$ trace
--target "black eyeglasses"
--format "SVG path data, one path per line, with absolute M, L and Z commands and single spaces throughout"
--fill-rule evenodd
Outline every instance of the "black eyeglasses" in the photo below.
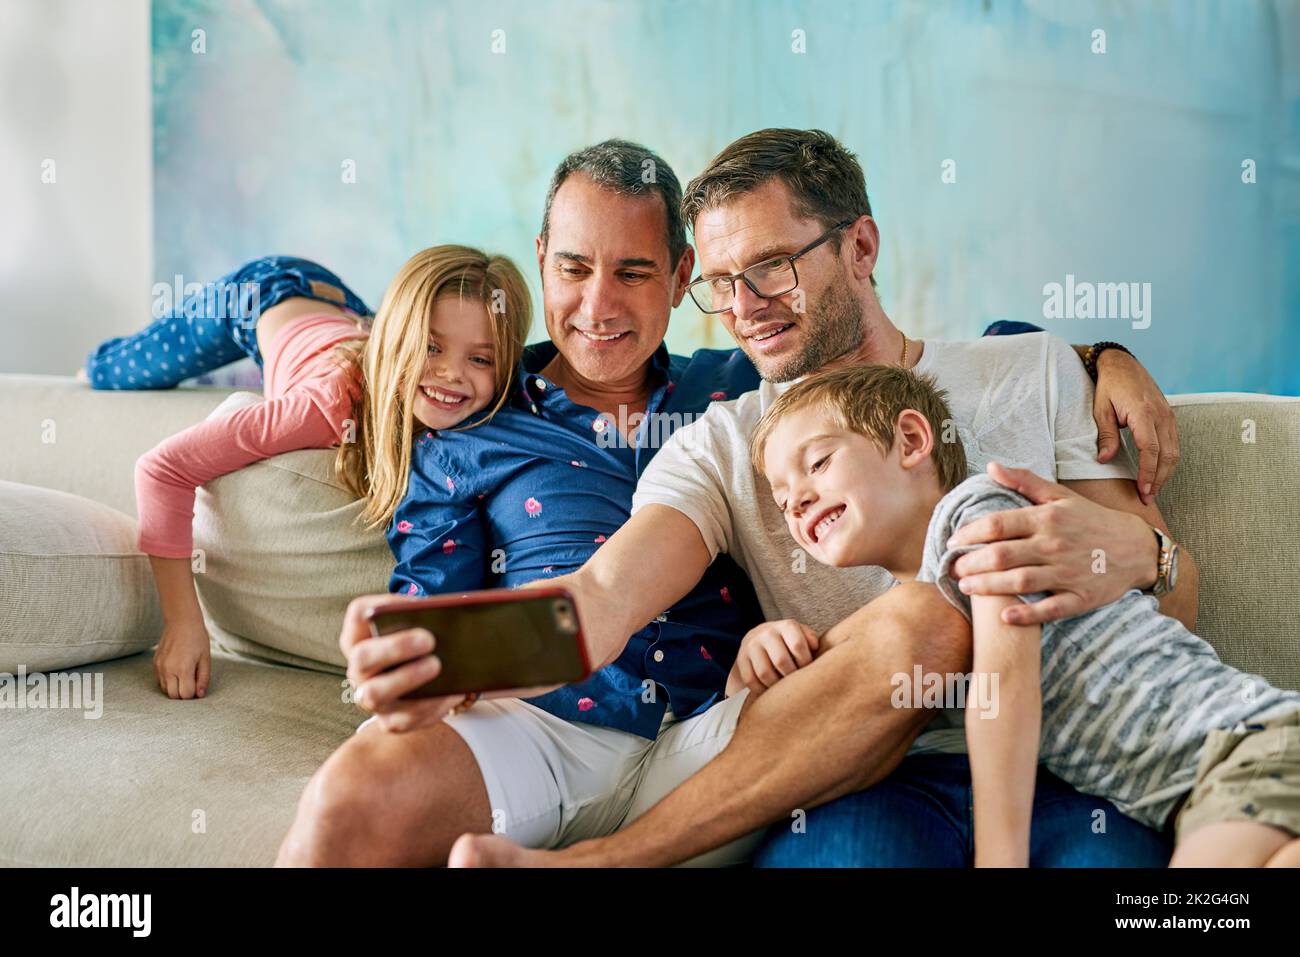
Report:
M 707 315 L 729 311 L 734 304 L 736 280 L 741 280 L 757 297 L 770 300 L 786 294 L 799 287 L 795 261 L 827 241 L 836 232 L 853 224 L 854 220 L 847 220 L 833 226 L 812 242 L 792 255 L 770 259 L 750 267 L 737 274 L 710 278 L 702 277 L 690 283 L 687 289 L 698 308 Z

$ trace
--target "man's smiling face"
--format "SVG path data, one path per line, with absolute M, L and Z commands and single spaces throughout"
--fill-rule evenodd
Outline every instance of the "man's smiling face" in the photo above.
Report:
M 675 271 L 669 260 L 664 202 L 656 192 L 636 197 L 598 186 L 587 176 L 579 173 L 568 177 L 557 191 L 551 208 L 549 234 L 545 248 L 538 240 L 538 254 L 543 284 L 543 307 L 548 334 L 570 366 L 580 375 L 593 382 L 618 382 L 635 376 L 660 345 L 667 330 L 670 312 L 681 300 L 694 261 L 689 248 Z
M 775 299 L 762 299 L 737 279 L 733 307 L 717 316 L 766 380 L 780 382 L 804 376 L 861 347 L 863 340 L 863 307 L 845 260 L 844 232 L 795 261 L 799 287 Z M 771 259 L 790 256 L 818 238 L 826 229 L 817 219 L 797 217 L 788 187 L 775 177 L 752 190 L 698 214 L 693 230 L 700 260 L 700 274 L 705 277 L 730 275 Z M 842 244 L 837 253 L 835 238 Z

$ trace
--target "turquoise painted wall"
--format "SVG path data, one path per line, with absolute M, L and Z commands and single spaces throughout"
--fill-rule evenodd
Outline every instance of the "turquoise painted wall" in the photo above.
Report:
M 1078 343 L 1112 337 L 1135 349 L 1168 391 L 1245 390 L 1300 394 L 1300 5 L 1290 0 L 1148 2 L 740 0 L 530 0 L 313 0 L 154 0 L 155 262 L 158 278 L 208 279 L 257 254 L 292 251 L 330 264 L 373 305 L 401 261 L 422 246 L 454 239 L 516 256 L 536 286 L 533 247 L 549 173 L 568 150 L 614 135 L 642 141 L 661 152 L 685 181 L 735 136 L 763 126 L 823 127 L 859 153 L 884 241 L 878 279 L 887 312 L 914 337 L 969 337 L 997 317 L 1035 321 Z M 1043 319 L 1045 284 L 1077 281 L 1151 283 L 1150 326 L 1140 330 L 1124 319 Z M 723 332 L 687 305 L 672 318 L 668 342 L 675 350 L 730 343 Z M 1256 183 L 1242 183 L 1244 160 L 1254 160 Z M 342 182 L 346 160 L 355 161 L 356 183 Z M 1105 30 L 1105 53 L 1093 53 L 1096 29 Z M 943 182 L 944 161 L 955 162 L 955 182 Z M 203 30 L 204 53 L 194 53 L 194 30 Z

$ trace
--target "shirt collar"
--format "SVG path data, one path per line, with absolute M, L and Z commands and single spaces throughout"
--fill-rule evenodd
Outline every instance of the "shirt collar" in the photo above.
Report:
M 526 406 L 531 406 L 541 399 L 557 393 L 559 388 L 540 372 L 558 355 L 559 350 L 551 340 L 544 340 L 526 346 L 517 369 L 518 384 L 515 388 L 516 394 L 520 394 Z M 656 387 L 670 380 L 670 355 L 666 344 L 661 343 L 649 359 Z

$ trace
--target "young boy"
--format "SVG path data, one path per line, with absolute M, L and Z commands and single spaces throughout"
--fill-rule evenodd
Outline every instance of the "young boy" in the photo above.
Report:
M 974 676 L 997 676 L 997 683 L 970 681 L 970 689 L 990 687 L 997 699 L 968 705 L 965 726 L 972 771 L 976 866 L 1027 866 L 1035 771 L 1039 762 L 1082 792 L 1104 796 L 1137 821 L 1159 829 L 1172 826 L 1177 844 L 1171 866 L 1300 866 L 1300 693 L 1281 690 L 1221 662 L 1210 645 L 1158 610 L 1157 600 L 1134 589 L 1113 603 L 1069 619 L 1040 626 L 1008 626 L 999 614 L 1010 601 L 1037 601 L 1046 595 L 965 596 L 948 570 L 964 549 L 949 549 L 946 542 L 961 526 L 991 512 L 1022 507 L 1028 501 L 982 474 L 969 477 L 961 441 L 938 431 L 952 418 L 943 396 L 929 380 L 895 366 L 856 366 L 813 375 L 787 390 L 765 413 L 751 438 L 752 463 L 765 475 L 796 543 L 824 565 L 879 565 L 901 580 L 930 581 L 973 622 Z M 728 683 L 728 694 L 744 686 L 757 693 L 813 658 L 818 637 L 800 623 L 770 622 L 747 633 Z

